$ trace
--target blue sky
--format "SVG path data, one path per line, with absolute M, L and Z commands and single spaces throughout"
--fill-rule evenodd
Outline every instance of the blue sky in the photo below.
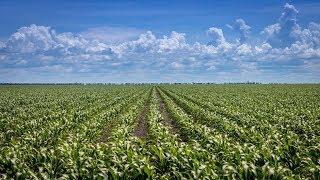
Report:
M 271 82 L 320 82 L 320 2 L 316 1 L 226 1 L 138 1 L 37 1 L 33 0 L 27 1 L 1 0 L 0 5 L 0 82 L 181 82 L 231 82 L 248 81 Z

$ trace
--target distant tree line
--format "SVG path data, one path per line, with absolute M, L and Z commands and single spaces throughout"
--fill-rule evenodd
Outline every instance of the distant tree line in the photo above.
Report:
M 0 83 L 0 85 L 162 85 L 160 84 L 167 85 L 171 84 L 184 85 L 193 84 L 197 85 L 201 85 L 220 84 L 296 84 L 294 83 L 269 83 L 253 82 L 248 81 L 244 82 L 226 82 L 222 83 L 210 82 L 200 82 L 182 83 L 175 82 L 173 83 L 128 83 L 87 83 L 47 83 Z M 318 83 L 303 83 L 306 84 L 320 84 Z

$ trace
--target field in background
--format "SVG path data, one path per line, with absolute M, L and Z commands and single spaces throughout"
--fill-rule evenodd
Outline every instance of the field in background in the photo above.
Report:
M 320 179 L 320 85 L 85 85 L 46 85 L 8 86 L 2 85 L 0 89 L 0 178 L 89 178 L 151 178 L 155 179 L 164 178 L 220 179 L 224 177 L 232 179 L 282 179 L 286 177 Z

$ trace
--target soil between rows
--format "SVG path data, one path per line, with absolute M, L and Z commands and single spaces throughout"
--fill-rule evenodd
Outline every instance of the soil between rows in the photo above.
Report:
M 185 142 L 187 141 L 187 137 L 181 134 L 179 125 L 170 117 L 170 115 L 167 110 L 164 102 L 160 95 L 159 90 L 158 88 L 156 91 L 156 94 L 159 100 L 159 108 L 163 118 L 165 125 L 170 128 L 169 129 L 170 133 L 175 134 L 177 134 L 183 142 Z
M 101 138 L 100 136 L 100 141 L 101 143 L 105 143 L 107 142 L 109 138 L 113 127 L 113 123 L 111 123 L 107 125 L 104 129 Z
M 98 141 L 101 143 L 105 143 L 108 142 L 109 139 L 112 133 L 113 128 L 117 126 L 113 120 L 112 118 L 111 122 L 108 123 L 105 127 L 102 132 L 102 134 L 99 139 Z M 117 116 L 113 118 L 118 118 L 118 116 L 125 108 L 124 108 L 120 110 L 121 111 L 117 113 L 118 115 L 115 115 Z M 126 107 L 129 105 L 124 106 Z
M 148 112 L 150 108 L 150 95 L 145 103 L 143 110 L 140 114 L 138 118 L 138 121 L 133 134 L 137 137 L 142 139 L 146 139 L 148 138 L 147 115 Z

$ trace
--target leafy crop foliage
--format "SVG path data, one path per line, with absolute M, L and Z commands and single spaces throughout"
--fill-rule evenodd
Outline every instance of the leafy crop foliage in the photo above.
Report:
M 0 179 L 14 178 L 19 179 L 52 179 L 56 178 L 67 179 L 212 179 L 320 179 L 320 85 L 251 85 L 55 85 L 38 85 L 0 86 Z M 136 128 L 146 131 L 144 137 L 135 137 Z M 146 123 L 143 127 L 139 120 L 143 116 Z

